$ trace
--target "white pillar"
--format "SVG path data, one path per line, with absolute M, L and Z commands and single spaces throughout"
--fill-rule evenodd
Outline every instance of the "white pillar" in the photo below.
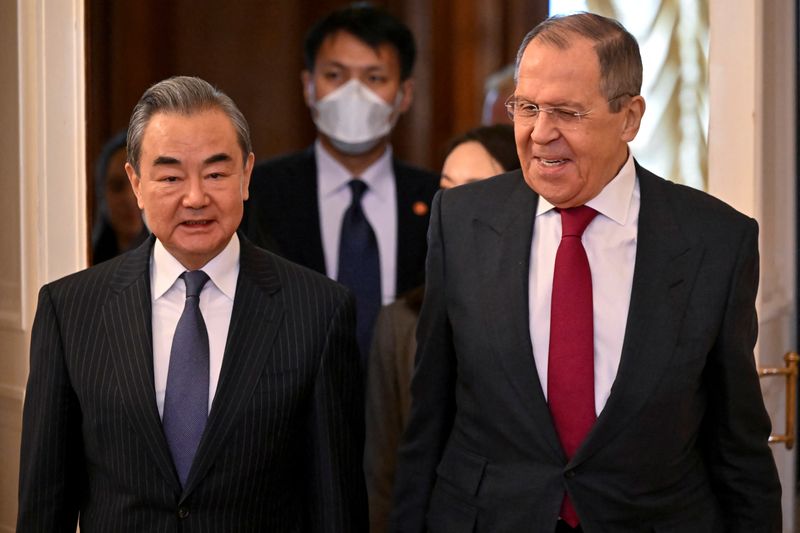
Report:
M 84 24 L 83 2 L 79 0 L 0 0 L 0 115 L 4 118 L 0 132 L 0 294 L 0 406 L 0 492 L 0 532 L 15 531 L 21 413 L 28 368 L 28 345 L 38 289 L 43 283 L 86 267 L 87 233 L 86 219 Z

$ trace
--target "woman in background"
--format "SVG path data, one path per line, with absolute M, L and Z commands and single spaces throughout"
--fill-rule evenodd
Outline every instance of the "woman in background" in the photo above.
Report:
M 408 418 L 410 403 L 410 382 L 413 371 L 416 346 L 415 332 L 425 287 L 418 287 L 382 309 L 377 319 L 367 367 L 366 434 L 364 466 L 369 499 L 370 533 L 385 533 L 388 529 L 388 518 L 391 506 L 397 449 Z M 512 125 L 495 125 L 475 128 L 455 138 L 449 143 L 442 171 L 440 185 L 444 190 L 520 168 Z
M 126 158 L 126 131 L 121 131 L 109 140 L 104 146 L 95 166 L 95 179 L 96 219 L 92 236 L 92 264 L 97 264 L 136 247 L 146 239 L 149 233 L 144 223 L 135 197 L 124 169 Z

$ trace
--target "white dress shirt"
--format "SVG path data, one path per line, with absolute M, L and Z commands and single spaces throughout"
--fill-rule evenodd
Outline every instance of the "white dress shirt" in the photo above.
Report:
M 359 176 L 353 176 L 350 172 L 330 155 L 318 140 L 315 144 L 315 152 L 317 168 L 318 198 L 320 214 L 320 226 L 327 276 L 337 280 L 338 272 L 339 246 L 343 215 L 352 202 L 352 193 L 348 183 L 355 177 L 364 181 L 368 187 L 362 198 L 362 209 L 375 234 L 379 253 L 381 276 L 382 304 L 388 304 L 395 300 L 396 292 L 397 235 L 397 208 L 395 179 L 392 162 L 392 151 L 389 145 L 382 156 Z
M 583 233 L 582 241 L 588 257 L 592 278 L 594 330 L 594 378 L 596 415 L 600 414 L 607 400 L 618 370 L 628 315 L 636 252 L 640 194 L 632 156 L 630 156 L 616 177 L 594 198 L 585 204 L 599 212 Z M 532 241 L 529 278 L 529 303 L 530 331 L 535 362 L 542 389 L 547 399 L 547 385 L 552 285 L 556 252 L 561 238 L 561 216 L 546 199 L 539 197 Z
M 185 305 L 185 283 L 179 276 L 188 270 L 165 249 L 162 243 L 157 239 L 153 249 L 150 266 L 151 286 L 154 378 L 156 398 L 159 413 L 162 418 L 172 342 L 175 330 Z M 235 233 L 226 247 L 215 257 L 201 268 L 210 278 L 201 291 L 199 305 L 208 332 L 209 348 L 209 412 L 212 405 L 219 378 L 232 312 L 239 270 L 240 244 Z

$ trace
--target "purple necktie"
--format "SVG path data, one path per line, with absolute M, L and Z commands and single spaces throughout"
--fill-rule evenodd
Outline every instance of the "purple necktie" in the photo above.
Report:
M 176 328 L 173 339 L 170 358 L 162 421 L 165 434 L 181 484 L 185 485 L 195 454 L 204 430 L 208 413 L 209 377 L 209 346 L 207 330 L 199 306 L 199 298 L 201 290 L 209 278 L 207 274 L 200 270 L 186 272 L 181 275 L 186 284 L 186 297 L 184 309 Z
M 598 213 L 587 205 L 574 208 L 560 209 L 562 224 L 562 237 L 556 254 L 552 292 L 548 373 L 548 403 L 558 435 L 567 459 L 571 459 L 591 428 L 596 418 L 594 400 L 593 304 L 591 271 L 581 239 L 583 232 Z M 566 492 L 561 509 L 561 518 L 572 527 L 576 527 L 580 520 Z

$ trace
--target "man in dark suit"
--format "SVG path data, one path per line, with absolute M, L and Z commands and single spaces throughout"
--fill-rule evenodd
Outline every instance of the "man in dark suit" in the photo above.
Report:
M 393 157 L 388 135 L 397 120 L 411 105 L 413 94 L 412 70 L 415 58 L 415 44 L 409 28 L 383 10 L 361 2 L 333 12 L 312 27 L 305 40 L 305 68 L 301 75 L 305 97 L 318 131 L 317 142 L 310 148 L 255 165 L 250 199 L 246 204 L 243 230 L 253 242 L 348 285 L 356 296 L 359 344 L 366 358 L 374 320 L 380 305 L 390 303 L 397 295 L 422 284 L 430 201 L 438 188 L 438 176 L 406 165 Z M 350 215 L 355 215 L 362 231 L 353 231 Z
M 400 452 L 392 520 L 395 532 L 450 532 L 673 531 L 678 532 L 781 531 L 780 486 L 767 440 L 770 431 L 752 355 L 757 333 L 755 302 L 758 278 L 757 223 L 707 194 L 663 180 L 637 165 L 626 146 L 636 135 L 645 106 L 640 94 L 642 70 L 637 41 L 616 21 L 585 13 L 545 20 L 525 37 L 518 54 L 516 91 L 509 101 L 522 170 L 443 192 L 434 201 L 431 218 L 426 291 L 420 322 L 410 421 Z
M 43 286 L 32 332 L 30 371 L 23 418 L 18 531 L 74 531 L 78 520 L 82 532 L 167 531 L 349 532 L 366 530 L 366 503 L 361 461 L 363 432 L 362 381 L 355 355 L 353 301 L 345 289 L 322 276 L 260 249 L 236 234 L 254 160 L 246 121 L 230 98 L 198 78 L 176 77 L 148 88 L 133 112 L 128 133 L 128 176 L 153 236 L 139 248 L 100 265 Z

